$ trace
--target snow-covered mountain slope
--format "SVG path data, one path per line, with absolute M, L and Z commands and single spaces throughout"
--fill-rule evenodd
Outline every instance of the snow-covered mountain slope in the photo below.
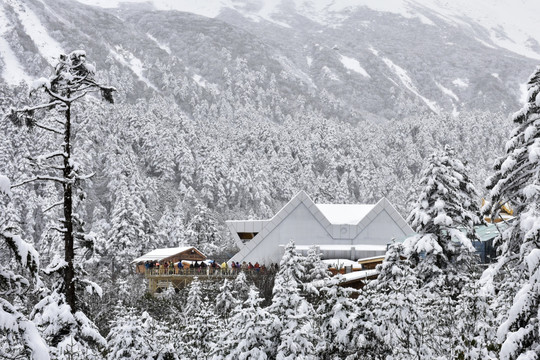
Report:
M 157 93 L 178 97 L 184 86 L 197 87 L 210 103 L 217 103 L 231 80 L 224 74 L 232 71 L 271 74 L 275 80 L 271 85 L 282 99 L 305 98 L 308 104 L 344 121 L 355 122 L 360 118 L 380 119 L 404 116 L 420 107 L 428 111 L 455 113 L 474 109 L 510 112 L 517 108 L 522 97 L 522 86 L 540 57 L 534 22 L 529 20 L 538 6 L 525 1 L 507 4 L 501 0 L 468 2 L 460 0 L 447 4 L 443 1 L 406 0 L 318 0 L 314 1 L 224 0 L 189 1 L 185 0 L 118 1 L 86 0 L 6 0 L 0 3 L 0 81 L 11 84 L 41 76 L 60 52 L 83 47 L 97 66 L 118 82 L 129 80 L 123 95 L 131 101 Z M 257 93 L 249 90 L 251 79 L 231 79 L 246 90 L 246 101 L 257 103 Z M 509 26 L 511 20 L 516 22 L 513 28 Z
M 455 0 L 451 1 L 443 0 L 292 0 L 209 0 L 201 1 L 179 0 L 77 0 L 85 4 L 111 8 L 117 7 L 123 3 L 149 3 L 157 10 L 175 10 L 215 18 L 227 9 L 232 9 L 255 21 L 266 20 L 287 27 L 292 26 L 281 19 L 284 13 L 292 9 L 298 14 L 327 26 L 338 26 L 360 8 L 368 8 L 375 11 L 395 14 L 408 18 L 415 18 L 426 24 L 436 26 L 432 18 L 437 18 L 454 25 L 468 28 L 482 40 L 494 46 L 498 46 L 531 58 L 540 59 L 540 26 L 536 15 L 540 13 L 540 2 L 525 0 Z

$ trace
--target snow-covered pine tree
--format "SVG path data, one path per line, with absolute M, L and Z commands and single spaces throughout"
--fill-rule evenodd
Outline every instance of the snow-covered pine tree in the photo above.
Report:
M 0 220 L 0 257 L 7 262 L 0 265 L 0 338 L 3 339 L 0 346 L 0 358 L 27 358 L 35 360 L 49 360 L 49 349 L 40 335 L 34 323 L 27 318 L 20 307 L 15 305 L 13 301 L 20 302 L 25 300 L 30 286 L 40 286 L 41 282 L 39 275 L 39 255 L 32 245 L 24 241 L 19 235 L 15 233 L 15 229 L 7 225 L 5 220 Z M 11 195 L 10 182 L 7 177 L 0 175 L 0 194 Z
M 492 308 L 490 306 L 490 297 L 480 291 L 480 287 L 477 282 L 472 281 L 465 285 L 458 299 L 454 317 L 458 320 L 456 328 L 457 330 L 453 335 L 454 339 L 453 342 L 455 350 L 454 354 L 459 358 L 472 360 L 495 359 L 497 347 L 496 340 L 496 323 Z
M 241 302 L 245 301 L 247 298 L 249 292 L 250 286 L 247 279 L 245 272 L 242 271 L 237 275 L 232 284 L 232 288 L 233 294 L 234 297 Z
M 502 236 L 501 256 L 498 264 L 488 271 L 498 271 L 503 282 L 510 283 L 509 291 L 517 291 L 505 320 L 498 329 L 498 338 L 502 345 L 499 357 L 504 360 L 524 359 L 540 359 L 540 200 L 540 67 L 537 67 L 527 83 L 528 93 L 527 102 L 523 108 L 512 116 L 517 127 L 512 131 L 510 139 L 506 144 L 506 154 L 495 162 L 495 174 L 487 180 L 486 184 L 490 192 L 490 198 L 482 210 L 494 218 L 498 217 L 502 205 L 510 203 L 516 214 L 516 218 Z M 506 297 L 506 292 L 499 292 L 498 297 Z M 499 273 L 504 267 L 506 273 Z
M 269 350 L 269 357 L 281 360 L 288 359 L 313 359 L 315 355 L 315 345 L 318 340 L 313 325 L 314 309 L 300 294 L 300 289 L 303 272 L 302 260 L 296 251 L 294 242 L 290 241 L 287 245 L 280 263 L 280 267 L 275 279 L 272 302 L 268 310 L 274 318 L 272 325 L 268 329 L 270 337 L 273 343 Z
M 145 312 L 142 317 L 140 313 L 135 309 L 130 307 L 126 308 L 123 304 L 119 303 L 116 307 L 114 320 L 111 321 L 111 329 L 107 337 L 107 360 L 128 359 L 134 359 L 149 360 L 154 359 L 154 355 L 158 352 L 153 348 L 158 339 L 152 339 L 146 329 L 143 323 L 143 317 L 148 316 Z
M 106 346 L 106 341 L 100 334 L 93 322 L 89 320 L 83 312 L 79 311 L 72 313 L 63 293 L 59 293 L 54 290 L 35 305 L 31 315 L 32 320 L 37 326 L 43 337 L 49 345 L 52 357 L 59 360 L 90 359 L 101 359 L 100 350 Z
M 218 350 L 217 354 L 213 359 L 225 359 L 229 360 L 244 359 L 264 360 L 268 359 L 267 352 L 271 343 L 267 330 L 271 323 L 271 319 L 270 315 L 265 309 L 261 307 L 261 302 L 264 301 L 260 296 L 258 291 L 253 285 L 249 291 L 247 299 L 244 303 L 239 303 L 234 309 L 230 324 L 224 330 Z
M 424 353 L 423 346 L 430 334 L 426 329 L 427 324 L 423 321 L 418 297 L 418 290 L 420 283 L 410 266 L 409 261 L 405 257 L 405 251 L 403 245 L 399 243 L 395 243 L 389 246 L 383 263 L 377 266 L 378 278 L 367 285 L 375 290 L 374 299 L 375 327 L 379 337 L 383 340 L 384 344 L 383 348 L 391 354 L 392 359 L 400 359 L 423 358 L 428 354 Z
M 443 151 L 432 154 L 420 181 L 418 199 L 408 218 L 411 225 L 418 235 L 406 239 L 405 245 L 410 255 L 410 259 L 424 285 L 433 286 L 438 282 L 451 280 L 455 283 L 459 282 L 455 277 L 457 269 L 471 266 L 474 258 L 474 249 L 471 240 L 475 238 L 474 226 L 480 223 L 477 193 L 467 174 L 465 165 L 457 158 L 454 150 L 446 145 Z
M 60 59 L 51 78 L 42 78 L 34 82 L 34 90 L 43 90 L 47 98 L 44 103 L 29 106 L 19 109 L 12 109 L 6 117 L 17 126 L 26 126 L 30 128 L 37 128 L 59 136 L 59 149 L 49 153 L 36 156 L 31 159 L 40 173 L 13 186 L 17 187 L 35 181 L 49 181 L 60 184 L 63 189 L 63 200 L 50 206 L 53 207 L 63 205 L 63 214 L 62 225 L 56 229 L 64 235 L 64 265 L 57 270 L 62 272 L 63 278 L 62 291 L 73 315 L 77 312 L 76 289 L 75 258 L 74 244 L 76 239 L 83 235 L 78 233 L 81 222 L 75 212 L 74 206 L 77 184 L 91 176 L 91 174 L 83 174 L 81 165 L 74 160 L 72 152 L 73 128 L 72 109 L 76 102 L 92 92 L 100 92 L 103 99 L 110 103 L 114 103 L 112 95 L 115 89 L 98 83 L 94 77 L 95 73 L 95 67 L 86 61 L 86 53 L 82 50 L 77 50 L 67 55 L 60 55 Z M 41 112 L 50 116 L 37 116 Z M 57 128 L 58 124 L 62 125 L 63 129 Z
M 315 307 L 317 308 L 319 296 L 319 288 L 325 285 L 331 274 L 328 269 L 328 267 L 321 259 L 321 254 L 317 246 L 311 246 L 308 250 L 306 257 L 302 257 L 302 264 L 304 268 L 304 275 L 302 279 L 302 295 Z
M 215 315 L 213 309 L 210 305 L 208 298 L 202 298 L 202 291 L 200 282 L 196 276 L 190 286 L 184 313 L 184 319 L 185 325 L 183 331 L 182 330 L 184 350 L 188 358 L 193 359 L 205 359 L 214 347 L 214 343 Z
M 355 333 L 361 330 L 355 327 L 358 310 L 355 303 L 351 298 L 352 289 L 344 288 L 339 286 L 341 275 L 331 278 L 327 278 L 321 281 L 325 284 L 320 286 L 318 305 L 316 309 L 315 322 L 318 335 L 320 339 L 316 346 L 316 353 L 318 358 L 323 359 L 344 359 L 356 353 L 359 349 L 355 345 Z
M 232 283 L 225 279 L 222 286 L 219 288 L 219 292 L 216 298 L 216 306 L 215 304 L 216 313 L 225 323 L 225 327 L 228 323 L 228 321 L 232 314 L 232 311 L 240 301 L 235 298 L 232 288 Z
M 445 150 L 431 154 L 427 167 L 423 172 L 420 182 L 419 197 L 408 219 L 417 235 L 406 239 L 404 245 L 407 251 L 416 276 L 422 282 L 418 295 L 418 301 L 421 322 L 420 333 L 427 334 L 420 349 L 423 355 L 431 357 L 442 356 L 451 356 L 455 348 L 451 338 L 457 324 L 453 314 L 456 304 L 456 300 L 463 286 L 471 281 L 472 267 L 475 261 L 475 250 L 471 242 L 475 237 L 474 226 L 480 223 L 477 193 L 467 174 L 465 165 L 457 158 L 454 150 L 446 145 Z
M 145 252 L 145 249 L 141 248 L 151 242 L 148 235 L 151 231 L 150 226 L 146 212 L 146 206 L 143 202 L 140 196 L 140 191 L 134 183 L 133 178 L 128 178 L 126 174 L 122 174 L 120 180 L 120 184 L 115 191 L 116 195 L 116 200 L 113 207 L 110 219 L 110 228 L 107 235 L 107 242 L 105 245 L 105 255 L 112 261 L 111 268 L 113 280 L 118 275 L 125 277 L 129 272 L 129 267 L 124 266 L 122 260 L 136 257 Z

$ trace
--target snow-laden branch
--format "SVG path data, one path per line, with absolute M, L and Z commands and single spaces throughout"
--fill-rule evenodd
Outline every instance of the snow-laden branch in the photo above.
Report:
M 29 112 L 45 108 L 50 108 L 60 104 L 62 103 L 58 101 L 52 101 L 52 102 L 44 104 L 37 105 L 28 107 L 29 106 L 26 106 L 20 109 L 12 109 L 12 111 L 19 112 Z
M 40 155 L 34 158 L 29 158 L 32 160 L 34 160 L 38 162 L 56 157 L 66 157 L 66 154 L 63 152 L 65 151 L 54 151 L 56 152 L 47 153 L 49 154 Z
M 54 208 L 55 207 L 62 205 L 63 205 L 64 202 L 62 201 L 60 201 L 51 205 L 42 211 L 44 212 L 44 213 Z
M 67 229 L 66 228 L 50 227 L 51 230 L 54 230 L 59 232 L 63 234 L 67 233 Z
M 46 126 L 38 123 L 35 123 L 35 127 L 36 126 L 42 129 L 55 133 L 59 135 L 63 135 L 63 132 L 59 130 L 52 128 Z
M 18 187 L 22 186 L 29 183 L 36 181 L 51 181 L 58 182 L 64 184 L 68 183 L 67 182 L 66 180 L 61 178 L 49 176 L 36 176 L 35 178 L 29 179 L 13 185 L 11 187 L 12 189 Z
M 89 174 L 83 175 L 78 175 L 76 174 L 74 175 L 74 179 L 81 180 L 86 180 L 94 176 L 95 174 L 94 172 Z

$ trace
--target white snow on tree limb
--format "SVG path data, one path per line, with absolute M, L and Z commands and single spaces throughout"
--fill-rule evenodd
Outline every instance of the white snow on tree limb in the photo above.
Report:
M 96 283 L 86 279 L 83 279 L 82 282 L 86 284 L 85 291 L 92 295 L 95 294 L 96 294 L 101 298 L 103 294 L 103 291 L 101 287 Z
M 0 174 L 0 194 L 5 194 L 11 197 L 12 193 L 11 192 L 11 184 L 9 178 L 8 178 L 5 176 Z
M 20 333 L 24 344 L 31 352 L 31 359 L 36 360 L 49 360 L 50 358 L 48 348 L 44 341 L 39 334 L 34 323 L 26 319 L 22 314 L 18 312 L 16 308 L 4 299 L 0 297 L 0 331 L 9 333 Z
M 36 90 L 42 87 L 48 88 L 49 90 L 51 85 L 49 79 L 42 77 L 41 78 L 34 80 L 31 86 L 31 90 Z
M 66 261 L 62 258 L 60 258 L 57 254 L 50 263 L 43 271 L 44 273 L 49 274 L 59 270 L 60 269 L 67 266 L 68 265 Z
M 9 238 L 13 241 L 15 248 L 14 250 L 20 258 L 21 264 L 22 266 L 26 267 L 29 265 L 27 260 L 33 261 L 39 268 L 39 256 L 37 252 L 32 245 L 23 240 L 20 236 L 21 235 L 13 234 L 10 232 L 3 232 L 2 235 Z

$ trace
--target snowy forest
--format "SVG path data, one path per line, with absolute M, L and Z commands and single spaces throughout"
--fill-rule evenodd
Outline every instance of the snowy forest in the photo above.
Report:
M 205 49 L 186 46 L 200 68 L 209 67 L 220 86 L 176 72 L 187 59 L 168 62 L 153 59 L 144 81 L 118 65 L 113 55 L 81 50 L 59 54 L 51 67 L 21 44 L 17 54 L 24 53 L 32 73 L 46 69 L 30 82 L 0 81 L 0 359 L 235 359 L 469 359 L 540 360 L 540 67 L 520 70 L 532 74 L 524 84 L 526 97 L 522 108 L 469 106 L 456 111 L 435 108 L 421 96 L 405 96 L 396 85 L 367 105 L 375 118 L 357 106 L 350 106 L 355 97 L 336 85 L 311 91 L 288 71 L 258 63 L 259 47 L 241 56 L 221 45 L 213 58 L 204 61 Z M 290 241 L 278 266 L 261 275 L 240 271 L 233 279 L 195 279 L 181 290 L 170 288 L 158 294 L 149 294 L 145 277 L 134 272 L 132 260 L 156 248 L 194 246 L 219 263 L 228 261 L 238 250 L 224 222 L 231 219 L 268 219 L 301 189 L 321 204 L 372 204 L 386 196 L 416 232 L 402 242 L 389 242 L 384 262 L 377 266 L 377 278 L 359 290 L 340 286 L 341 275 L 332 276 L 315 246 L 303 257 Z M 498 226 L 496 262 L 481 265 L 472 243 L 478 239 L 474 229 L 500 216 L 503 206 L 511 207 L 515 218 Z M 29 42 L 19 30 L 10 37 L 10 42 Z M 200 33 L 194 42 L 207 45 L 213 42 Z M 2 77 L 10 62 L 2 55 Z

